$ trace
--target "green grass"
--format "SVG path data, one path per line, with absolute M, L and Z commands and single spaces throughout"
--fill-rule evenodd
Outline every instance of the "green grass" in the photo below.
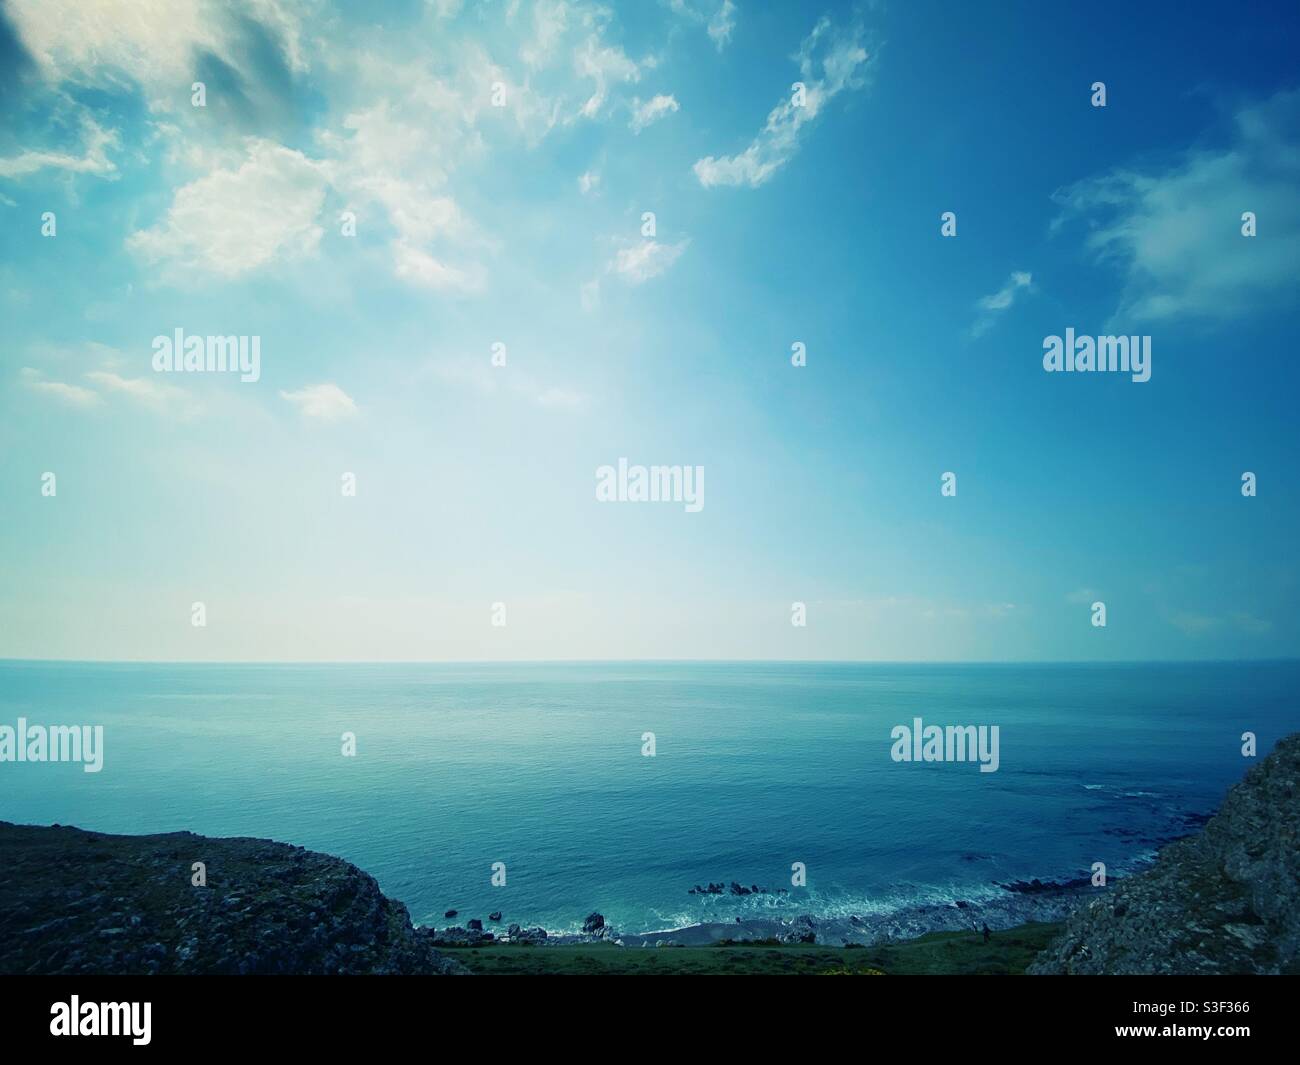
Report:
M 444 948 L 444 952 L 478 974 L 563 975 L 818 975 L 1022 974 L 1025 968 L 1062 928 L 1060 924 L 1032 923 L 995 934 L 987 945 L 974 933 L 934 933 L 903 943 L 861 948 L 832 947 L 809 944 L 776 945 L 734 944 L 694 947 L 619 947 L 608 944 L 557 946 L 492 945 L 475 948 Z

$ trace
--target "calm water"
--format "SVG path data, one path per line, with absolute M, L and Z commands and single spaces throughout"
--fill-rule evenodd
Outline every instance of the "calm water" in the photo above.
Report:
M 941 666 L 780 664 L 561 664 L 307 666 L 0 664 L 0 723 L 103 724 L 105 769 L 88 775 L 77 765 L 0 763 L 0 819 L 133 833 L 189 829 L 203 834 L 266 836 L 342 856 L 370 872 L 422 922 L 444 924 L 443 910 L 457 908 L 461 921 L 500 908 L 506 920 L 568 930 L 594 909 L 626 931 L 646 931 L 761 912 L 861 913 L 921 900 L 981 897 L 999 880 L 1080 876 L 1097 859 L 1117 871 L 1165 837 L 1187 831 L 1189 815 L 1211 812 L 1249 764 L 1240 754 L 1240 733 L 1254 730 L 1264 754 L 1278 737 L 1300 728 L 1300 663 L 1084 666 Z M 928 723 L 1000 725 L 1001 769 L 982 775 L 973 764 L 897 764 L 890 759 L 890 729 L 919 715 Z M 697 898 L 686 889 L 713 879 L 788 888 L 793 861 L 807 863 L 809 888 L 784 895 Z M 341 757 L 340 735 L 357 734 L 358 757 Z M 507 863 L 507 887 L 490 886 L 491 864 Z M 657 757 L 640 754 L 645 731 L 656 733 Z

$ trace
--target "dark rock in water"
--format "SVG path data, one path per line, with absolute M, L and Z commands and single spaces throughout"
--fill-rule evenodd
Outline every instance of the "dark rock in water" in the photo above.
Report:
M 1300 759 L 1300 733 L 1285 738 L 1228 793 L 1222 805 L 1200 833 L 1165 846 L 1150 869 L 1124 880 L 1072 914 L 1062 935 L 1030 965 L 1028 972 L 1042 974 L 1300 974 Z
M 970 907 L 970 903 L 966 901 L 962 900 L 958 900 L 954 903 L 958 909 L 967 909 Z
M 521 931 L 521 926 L 516 923 L 511 923 L 507 929 L 507 935 L 511 937 L 517 936 Z
M 482 932 L 483 928 L 482 920 L 477 919 L 472 919 L 467 922 L 467 926 L 469 930 L 478 931 Z
M 501 911 L 494 911 L 488 915 L 490 921 L 498 922 L 502 919 L 502 915 Z
M 1089 877 L 1079 877 L 1061 881 L 1050 881 L 1044 882 L 1037 878 L 1027 881 L 1022 880 L 997 885 L 1008 891 L 1023 894 L 1052 894 L 1088 886 L 1092 883 Z
M 602 914 L 596 913 L 591 913 L 585 920 L 583 926 L 583 934 L 593 934 L 605 927 L 605 920 Z
M 406 906 L 383 895 L 374 878 L 339 858 L 264 839 L 205 837 L 186 832 L 143 836 L 112 836 L 66 827 L 19 826 L 0 823 L 0 973 L 73 975 L 184 974 L 448 974 L 468 971 L 433 948 L 433 930 L 413 927 Z M 207 865 L 207 887 L 192 886 L 193 862 Z
M 448 918 L 448 919 L 456 917 L 458 915 L 458 911 L 454 909 L 450 909 L 444 913 L 444 918 Z
M 730 885 L 730 891 L 732 895 L 737 895 L 737 896 L 750 894 L 750 890 L 734 881 L 732 881 Z

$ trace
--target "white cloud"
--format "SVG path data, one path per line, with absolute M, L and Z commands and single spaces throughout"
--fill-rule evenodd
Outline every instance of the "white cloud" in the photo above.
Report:
M 76 173 L 87 173 L 103 177 L 116 174 L 116 166 L 107 154 L 107 148 L 118 148 L 119 140 L 116 130 L 104 130 L 88 113 L 81 116 L 82 136 L 82 155 L 77 155 L 61 152 L 38 150 L 27 150 L 14 157 L 0 159 L 0 177 L 12 178 L 21 177 L 49 168 L 60 169 Z
M 98 405 L 101 401 L 100 396 L 92 390 L 80 386 L 57 381 L 45 380 L 38 370 L 25 366 L 19 373 L 26 387 L 39 393 L 50 396 L 70 406 L 81 408 L 88 408 Z
M 535 0 L 532 9 L 532 34 L 521 46 L 519 51 L 520 57 L 529 67 L 536 68 L 547 64 L 553 60 L 568 28 L 569 16 L 569 5 L 563 0 Z
M 994 323 L 998 315 L 1010 308 L 1021 291 L 1032 291 L 1032 276 L 1029 272 L 1013 271 L 1001 289 L 994 293 L 979 299 L 978 306 L 983 312 L 972 328 L 972 334 L 978 336 L 987 331 Z
M 1295 248 L 1300 242 L 1300 143 L 1295 133 L 1300 122 L 1300 89 L 1278 94 L 1267 102 L 1241 109 L 1234 117 L 1231 142 L 1227 147 L 1194 149 L 1163 170 L 1122 169 L 1079 182 L 1054 194 L 1064 213 L 1053 222 L 1054 231 L 1079 218 L 1090 227 L 1085 243 L 1100 261 L 1116 266 L 1125 281 L 1115 319 L 1140 321 L 1192 316 L 1223 319 L 1295 298 Z M 1241 214 L 1247 210 L 1257 214 L 1259 237 L 1241 236 Z
M 317 220 L 324 202 L 326 182 L 321 166 L 297 151 L 263 140 L 250 141 L 247 157 L 237 169 L 219 169 L 178 189 L 164 220 L 153 227 L 131 233 L 127 246 L 149 262 L 168 264 L 182 272 L 192 270 L 233 278 L 282 257 L 291 258 L 314 253 L 323 234 Z
M 586 117 L 595 117 L 600 113 L 606 101 L 611 85 L 636 82 L 640 79 L 640 65 L 628 57 L 621 47 L 605 43 L 600 35 L 593 33 L 587 37 L 574 53 L 574 67 L 579 75 L 594 82 L 594 90 L 581 109 L 581 114 Z
M 429 253 L 398 239 L 391 244 L 394 264 L 394 276 L 410 284 L 433 289 L 473 292 L 481 291 L 484 281 L 481 270 L 476 268 L 468 271 L 446 264 Z
M 25 385 L 34 391 L 51 396 L 68 405 L 80 408 L 89 408 L 101 405 L 109 395 L 120 395 L 157 413 L 186 417 L 198 412 L 198 407 L 184 390 L 151 378 L 127 378 L 107 369 L 91 370 L 82 375 L 92 387 L 46 379 L 40 371 L 26 366 L 20 374 Z M 110 365 L 119 361 L 113 349 L 97 344 L 86 345 L 86 354 L 100 358 L 103 363 Z
M 696 25 L 704 24 L 708 35 L 720 53 L 730 41 L 736 22 L 737 7 L 733 0 L 722 0 L 710 16 L 703 7 L 697 7 L 689 0 L 666 0 L 668 6 L 675 14 Z
M 140 86 L 151 109 L 161 111 L 189 108 L 189 94 L 198 55 L 210 54 L 238 73 L 246 86 L 257 81 L 256 59 L 245 38 L 249 19 L 261 25 L 277 42 L 287 66 L 295 71 L 305 67 L 296 7 L 278 0 L 233 0 L 221 4 L 203 0 L 10 0 L 6 12 L 22 42 L 46 80 L 119 90 L 124 81 Z
M 600 306 L 600 284 L 599 279 L 595 279 L 581 284 L 579 292 L 581 308 L 586 312 L 592 312 Z
M 737 8 L 733 0 L 723 0 L 721 5 L 709 21 L 707 27 L 707 32 L 719 52 L 723 50 L 730 41 L 735 27 Z
M 184 391 L 151 378 L 125 378 L 111 371 L 88 371 L 84 377 L 99 386 L 102 392 L 123 394 L 130 399 L 161 413 L 187 414 L 193 412 Z
M 295 406 L 303 417 L 331 421 L 349 417 L 356 413 L 356 403 L 340 387 L 331 382 L 306 386 L 296 391 L 281 391 L 280 396 Z
M 857 26 L 847 33 L 836 30 L 825 15 L 802 43 L 797 56 L 801 80 L 806 88 L 803 106 L 796 106 L 792 93 L 771 111 L 763 128 L 743 152 L 730 156 L 701 158 L 694 165 L 694 171 L 702 186 L 739 186 L 758 187 L 767 181 L 797 153 L 803 129 L 816 119 L 826 105 L 842 92 L 861 88 L 866 84 L 865 69 L 869 56 L 862 43 L 862 28 Z
M 672 266 L 690 243 L 687 239 L 674 244 L 662 244 L 652 239 L 645 239 L 619 249 L 608 268 L 630 284 L 639 284 L 662 274 Z
M 580 192 L 584 195 L 588 195 L 598 187 L 601 180 L 601 176 L 598 172 L 590 171 L 586 171 L 578 178 L 578 185 Z
M 679 110 L 678 101 L 671 95 L 660 94 L 643 103 L 638 97 L 632 101 L 632 116 L 629 127 L 635 134 L 669 114 Z

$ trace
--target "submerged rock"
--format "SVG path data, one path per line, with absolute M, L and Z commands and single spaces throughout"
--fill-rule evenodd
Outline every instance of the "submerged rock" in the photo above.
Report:
M 1039 974 L 1141 974 L 1300 973 L 1300 733 L 1285 738 L 1228 793 L 1222 805 L 1200 833 L 1165 846 L 1151 868 L 1107 890 L 1105 895 L 1080 908 L 1068 921 L 1064 932 L 1027 970 Z

